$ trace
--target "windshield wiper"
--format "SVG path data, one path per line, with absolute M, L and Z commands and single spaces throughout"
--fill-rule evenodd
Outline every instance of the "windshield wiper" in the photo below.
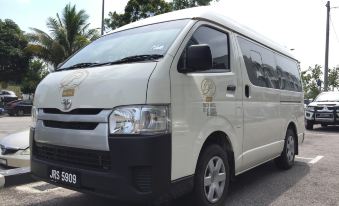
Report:
M 163 57 L 163 55 L 155 54 L 148 54 L 146 55 L 138 55 L 130 56 L 123 58 L 122 59 L 110 62 L 102 63 L 101 63 L 96 66 L 110 65 L 126 63 L 137 62 L 144 61 L 155 60 Z
M 81 68 L 85 68 L 99 66 L 111 65 L 118 64 L 134 62 L 147 61 L 151 60 L 155 60 L 163 57 L 163 55 L 155 54 L 146 54 L 144 55 L 139 55 L 129 56 L 116 61 L 101 63 L 90 63 L 92 62 L 84 63 L 79 63 L 68 67 L 57 69 L 56 71 L 68 70 Z
M 82 68 L 92 67 L 95 66 L 100 65 L 100 63 L 92 63 L 89 62 L 85 63 L 79 63 L 68 67 L 57 69 L 56 71 L 68 70 Z

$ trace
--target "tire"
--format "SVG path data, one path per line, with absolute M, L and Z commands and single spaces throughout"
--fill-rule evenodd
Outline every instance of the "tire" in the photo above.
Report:
M 295 132 L 291 129 L 288 129 L 286 133 L 285 141 L 283 150 L 280 156 L 274 160 L 278 168 L 285 170 L 290 169 L 294 164 L 296 149 L 296 145 L 297 145 Z
M 313 130 L 313 125 L 314 125 L 312 121 L 308 120 L 305 121 L 306 125 L 305 123 L 305 128 L 308 130 Z
M 226 151 L 222 149 L 219 145 L 212 144 L 206 147 L 199 158 L 194 179 L 194 189 L 192 195 L 193 200 L 195 206 L 220 206 L 224 205 L 226 198 L 230 180 L 230 172 L 227 155 Z M 210 181 L 205 181 L 207 179 Z

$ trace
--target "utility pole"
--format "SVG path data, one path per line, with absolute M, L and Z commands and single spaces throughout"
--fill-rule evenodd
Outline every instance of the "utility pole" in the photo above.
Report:
M 102 2 L 102 15 L 101 30 L 101 35 L 105 34 L 104 33 L 104 0 Z
M 325 60 L 324 77 L 324 91 L 328 91 L 328 64 L 329 46 L 329 27 L 330 9 L 330 1 L 327 1 L 326 8 L 327 6 L 327 14 L 326 31 L 326 38 L 325 55 Z

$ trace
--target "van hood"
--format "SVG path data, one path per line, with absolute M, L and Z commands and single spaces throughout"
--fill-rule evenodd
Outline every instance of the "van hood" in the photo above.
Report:
M 51 73 L 38 85 L 34 100 L 34 105 L 38 108 L 55 108 L 64 112 L 79 108 L 111 108 L 122 105 L 133 104 L 144 104 L 146 101 L 146 95 L 148 80 L 157 64 L 156 62 L 144 62 L 142 63 L 136 63 L 116 65 L 89 68 L 85 69 L 69 70 Z

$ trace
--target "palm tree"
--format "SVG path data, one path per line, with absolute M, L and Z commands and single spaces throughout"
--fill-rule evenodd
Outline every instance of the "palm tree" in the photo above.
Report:
M 77 12 L 76 7 L 69 4 L 63 9 L 61 17 L 57 13 L 56 18 L 50 17 L 47 20 L 47 26 L 50 30 L 50 34 L 45 33 L 41 30 L 34 28 L 30 29 L 34 32 L 27 35 L 30 41 L 30 42 L 25 50 L 31 53 L 35 56 L 42 59 L 56 68 L 58 64 L 62 62 L 71 55 L 78 50 L 92 41 L 99 37 L 99 32 L 95 29 L 89 29 L 89 23 L 87 23 L 89 17 L 83 9 Z

